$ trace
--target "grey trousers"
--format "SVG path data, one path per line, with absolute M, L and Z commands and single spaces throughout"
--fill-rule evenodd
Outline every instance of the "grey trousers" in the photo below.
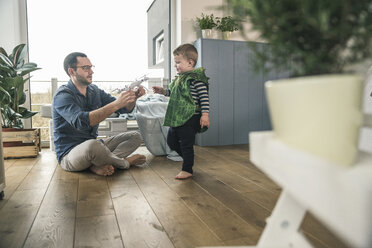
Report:
M 63 158 L 60 164 L 63 169 L 69 171 L 81 171 L 86 169 L 93 165 L 99 166 L 110 165 L 120 169 L 126 169 L 130 167 L 129 162 L 125 158 L 136 150 L 140 145 L 142 140 L 139 132 L 135 131 L 130 131 L 103 139 L 103 143 L 99 140 L 94 139 L 88 140 L 76 146 L 67 154 Z

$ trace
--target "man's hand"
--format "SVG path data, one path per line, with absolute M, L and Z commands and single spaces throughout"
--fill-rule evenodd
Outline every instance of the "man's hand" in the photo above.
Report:
M 90 125 L 93 126 L 98 124 L 102 121 L 108 117 L 113 113 L 118 110 L 125 107 L 128 111 L 132 111 L 136 103 L 136 100 L 140 97 L 145 94 L 145 89 L 141 86 L 136 90 L 138 91 L 131 91 L 133 90 L 125 91 L 121 92 L 114 102 L 112 102 L 98 109 L 89 112 Z
M 120 93 L 120 94 L 115 101 L 115 103 L 118 109 L 125 107 L 128 107 L 134 104 L 132 103 L 135 103 L 136 99 L 136 95 L 135 91 L 124 91 Z
M 209 113 L 202 113 L 202 115 L 200 121 L 201 128 L 206 127 L 208 127 L 208 129 L 210 124 L 209 119 Z

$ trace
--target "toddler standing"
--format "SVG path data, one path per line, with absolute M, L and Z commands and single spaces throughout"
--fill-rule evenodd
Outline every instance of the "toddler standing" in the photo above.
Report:
M 205 68 L 200 68 L 194 69 L 196 63 L 198 58 L 198 54 L 196 48 L 190 44 L 183 44 L 173 51 L 175 66 L 178 74 L 169 86 L 169 91 L 159 86 L 153 86 L 154 93 L 159 93 L 170 97 L 163 125 L 170 127 L 168 132 L 167 141 L 168 146 L 179 154 L 183 158 L 182 171 L 174 178 L 179 179 L 186 179 L 192 177 L 193 172 L 192 168 L 194 164 L 194 151 L 193 146 L 195 142 L 195 135 L 199 132 L 205 131 L 209 126 L 209 107 L 208 78 L 205 74 Z

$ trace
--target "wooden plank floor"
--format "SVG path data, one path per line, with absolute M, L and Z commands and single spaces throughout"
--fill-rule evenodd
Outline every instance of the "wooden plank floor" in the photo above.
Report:
M 37 158 L 5 160 L 6 178 L 5 198 L 0 203 L 0 247 L 124 247 L 128 248 L 157 247 L 186 247 L 236 245 L 256 245 L 265 225 L 265 220 L 271 213 L 279 196 L 281 189 L 253 165 L 249 160 L 248 145 L 217 147 L 195 147 L 195 174 L 192 180 L 179 181 L 174 179 L 181 167 L 181 163 L 169 160 L 165 157 L 153 157 L 145 147 L 139 147 L 138 153 L 146 154 L 149 162 L 143 166 L 115 172 L 113 176 L 105 178 L 94 175 L 88 171 L 76 173 L 65 172 L 58 166 L 54 153 L 44 149 Z M 347 247 L 311 215 L 308 213 L 301 228 L 315 247 Z

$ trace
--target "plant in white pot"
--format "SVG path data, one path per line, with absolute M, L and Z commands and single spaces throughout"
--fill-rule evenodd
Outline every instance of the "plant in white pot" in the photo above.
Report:
M 202 12 L 201 17 L 196 17 L 196 21 L 202 33 L 202 37 L 205 38 L 213 38 L 213 32 L 212 34 L 213 28 L 217 26 L 214 15 L 212 14 L 208 15 L 203 13 Z
M 228 16 L 220 18 L 218 17 L 216 18 L 217 26 L 216 28 L 222 32 L 222 38 L 225 40 L 229 40 L 231 36 L 233 31 L 235 31 L 239 30 L 239 25 L 238 20 L 234 18 L 231 16 Z
M 268 42 L 270 49 L 270 53 L 257 49 L 255 50 L 261 66 L 265 63 L 269 62 L 279 68 L 290 69 L 292 78 L 285 80 L 266 82 L 265 86 L 274 133 L 281 140 L 290 145 L 323 158 L 338 165 L 351 165 L 356 157 L 359 131 L 362 120 L 361 104 L 363 83 L 363 77 L 355 74 L 347 69 L 352 64 L 362 61 L 371 56 L 372 48 L 372 5 L 370 0 L 355 1 L 351 0 L 292 0 L 284 1 L 268 0 L 264 1 L 258 0 L 227 0 L 227 5 L 235 15 L 250 22 L 253 29 L 259 32 L 262 39 Z

